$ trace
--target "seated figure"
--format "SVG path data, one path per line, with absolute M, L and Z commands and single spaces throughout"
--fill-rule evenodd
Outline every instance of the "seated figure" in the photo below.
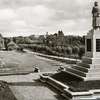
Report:
M 65 68 L 62 66 L 60 66 L 57 70 L 57 72 L 65 71 Z
M 41 72 L 40 71 L 38 67 L 35 67 L 34 70 L 34 72 L 39 73 L 37 72 Z

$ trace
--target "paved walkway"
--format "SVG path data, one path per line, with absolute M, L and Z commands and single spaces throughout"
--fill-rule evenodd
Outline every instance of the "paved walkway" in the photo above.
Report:
M 62 57 L 61 57 L 50 55 L 42 54 L 44 53 L 33 52 L 27 49 L 24 49 L 24 51 L 26 51 L 28 53 L 33 53 L 37 55 L 41 55 L 41 56 L 54 58 L 67 61 L 71 61 L 80 62 L 82 60 L 72 58 Z
M 39 78 L 39 77 L 38 73 L 34 73 L 34 74 L 20 75 L 14 75 L 4 76 L 0 76 L 0 80 L 3 80 L 9 82 L 7 83 L 14 82 L 33 82 L 33 78 L 34 80 L 38 78 Z
M 0 80 L 4 80 L 8 82 L 10 87 L 13 92 L 15 96 L 18 100 L 63 100 L 65 99 L 60 96 L 50 88 L 44 84 L 38 81 L 35 80 L 39 78 L 39 76 L 36 72 L 36 74 L 34 73 L 32 74 L 22 75 L 18 75 L 4 76 L 0 76 Z

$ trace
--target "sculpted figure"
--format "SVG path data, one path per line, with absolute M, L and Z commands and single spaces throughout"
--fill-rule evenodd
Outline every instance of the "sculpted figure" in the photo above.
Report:
M 96 28 L 100 28 L 100 9 L 98 5 L 98 2 L 96 2 L 95 1 L 94 6 L 92 10 L 93 19 L 93 23 L 91 24 L 93 24 L 93 28 L 96 29 Z

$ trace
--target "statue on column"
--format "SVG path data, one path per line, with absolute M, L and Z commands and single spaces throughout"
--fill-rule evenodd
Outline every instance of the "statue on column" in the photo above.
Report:
M 98 5 L 98 2 L 96 2 L 95 1 L 94 6 L 92 10 L 93 20 L 92 25 L 94 30 L 95 29 L 100 28 L 100 9 Z

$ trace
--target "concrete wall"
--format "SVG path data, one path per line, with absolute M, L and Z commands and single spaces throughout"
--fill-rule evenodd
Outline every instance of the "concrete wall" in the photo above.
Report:
M 97 30 L 93 30 L 89 31 L 89 32 L 85 38 L 85 55 L 86 57 L 95 58 L 100 58 L 100 52 L 96 52 L 96 39 L 100 39 L 100 29 L 95 29 Z M 91 52 L 87 51 L 87 46 L 86 41 L 87 39 L 91 39 L 91 43 L 92 41 L 91 45 L 92 49 Z

